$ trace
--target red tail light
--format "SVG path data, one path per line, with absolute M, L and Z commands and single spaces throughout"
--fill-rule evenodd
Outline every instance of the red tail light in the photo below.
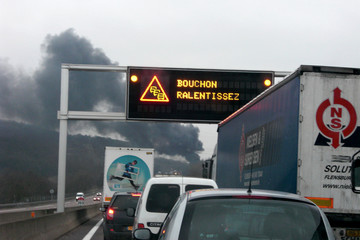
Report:
M 109 208 L 107 212 L 107 220 L 113 220 L 114 216 L 114 210 L 110 208 Z
M 138 223 L 138 228 L 144 228 L 145 227 L 144 224 L 140 223 Z
M 132 193 L 130 194 L 134 197 L 140 197 L 141 195 L 142 194 L 137 192 L 136 193 Z

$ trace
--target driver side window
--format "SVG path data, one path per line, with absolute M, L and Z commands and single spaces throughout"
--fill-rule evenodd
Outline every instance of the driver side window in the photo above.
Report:
M 178 214 L 178 209 L 181 204 L 183 198 L 184 199 L 186 195 L 187 194 L 183 194 L 183 195 L 179 197 L 173 208 L 170 212 L 165 219 L 162 227 L 159 233 L 160 234 L 159 239 L 160 240 L 165 240 L 166 238 L 166 232 L 167 230 L 172 228 L 174 223 L 175 222 L 171 220 L 176 216 L 177 212 Z

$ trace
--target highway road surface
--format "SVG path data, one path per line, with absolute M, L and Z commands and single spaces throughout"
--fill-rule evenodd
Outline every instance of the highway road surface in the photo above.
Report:
M 71 231 L 56 240 L 102 240 L 104 239 L 103 235 L 102 224 L 102 214 L 99 210 L 99 215 L 93 218 Z

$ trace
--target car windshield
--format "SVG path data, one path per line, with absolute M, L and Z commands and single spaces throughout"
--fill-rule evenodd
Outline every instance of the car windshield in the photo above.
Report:
M 228 239 L 235 240 L 270 239 L 283 240 L 287 239 L 296 240 L 313 240 L 328 239 L 323 221 L 317 208 L 312 205 L 300 202 L 270 199 L 252 199 L 230 198 L 219 198 L 215 199 L 197 200 L 189 203 L 184 216 L 179 239 L 196 240 L 221 240 Z
M 121 210 L 125 210 L 128 208 L 134 208 L 135 210 L 138 201 L 139 199 L 139 197 L 134 197 L 130 195 L 117 195 L 115 199 L 111 205 L 114 208 Z

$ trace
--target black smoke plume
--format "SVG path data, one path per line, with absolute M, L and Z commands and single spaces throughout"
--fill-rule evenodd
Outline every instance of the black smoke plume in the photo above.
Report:
M 76 34 L 72 28 L 57 35 L 48 35 L 42 45 L 43 57 L 38 69 L 30 76 L 13 67 L 4 60 L 0 60 L 0 119 L 10 120 L 40 126 L 51 130 L 58 129 L 59 123 L 56 112 L 60 109 L 60 92 L 61 64 L 65 63 L 78 64 L 119 65 L 118 63 L 110 60 L 102 50 L 93 46 L 89 40 Z M 163 156 L 174 157 L 174 159 L 181 158 L 191 163 L 200 161 L 198 153 L 203 150 L 202 144 L 199 140 L 199 129 L 191 124 L 185 124 L 161 122 L 113 122 L 73 121 L 69 126 L 69 133 L 85 133 L 89 131 L 92 135 L 116 136 L 128 142 L 130 146 L 155 148 L 156 153 Z M 70 71 L 69 110 L 94 111 L 104 111 L 115 112 L 124 111 L 126 85 L 124 73 L 106 72 L 76 72 Z

